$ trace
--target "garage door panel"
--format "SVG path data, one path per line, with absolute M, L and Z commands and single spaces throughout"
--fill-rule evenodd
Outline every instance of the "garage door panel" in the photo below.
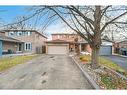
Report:
M 65 46 L 53 45 L 52 46 L 48 46 L 48 54 L 67 54 L 68 52 L 66 44 Z
M 112 46 L 101 46 L 100 51 L 100 55 L 111 55 L 112 53 Z

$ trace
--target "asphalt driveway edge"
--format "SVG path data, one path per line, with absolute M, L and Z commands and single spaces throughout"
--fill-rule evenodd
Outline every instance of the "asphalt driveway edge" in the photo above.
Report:
M 86 71 L 83 70 L 83 69 L 78 63 L 75 59 L 74 57 L 70 56 L 74 62 L 81 71 L 82 72 L 84 77 L 86 78 L 89 83 L 93 88 L 94 89 L 100 89 L 100 88 L 96 83 L 89 75 Z

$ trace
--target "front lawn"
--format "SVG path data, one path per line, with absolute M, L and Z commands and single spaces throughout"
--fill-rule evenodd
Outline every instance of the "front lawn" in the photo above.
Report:
M 85 64 L 80 66 L 83 66 L 84 70 L 87 71 L 87 72 L 93 79 L 101 89 L 127 89 L 127 78 L 126 80 L 127 75 L 127 71 L 118 65 L 114 62 L 103 57 L 99 57 L 99 61 L 100 65 L 99 63 L 100 67 L 99 68 L 94 70 L 92 69 L 90 63 L 91 65 L 91 56 L 89 55 L 82 55 L 77 58 L 80 59 L 79 63 Z M 116 73 L 117 71 L 119 73 Z M 125 76 L 122 76 L 123 74 Z M 115 70 L 116 72 L 114 72 Z M 120 75 L 121 73 L 122 75 Z
M 38 56 L 34 54 L 35 55 L 28 55 L 18 56 L 12 57 L 0 58 L 0 71 L 2 71 L 10 68 L 18 64 L 21 64 L 26 62 Z
M 103 57 L 101 57 L 99 58 L 100 64 L 101 65 L 102 65 L 112 69 L 126 76 L 127 76 L 127 71 L 125 70 L 114 62 Z M 91 61 L 91 56 L 89 55 L 81 55 L 80 58 L 80 60 L 84 62 L 85 63 L 90 63 Z

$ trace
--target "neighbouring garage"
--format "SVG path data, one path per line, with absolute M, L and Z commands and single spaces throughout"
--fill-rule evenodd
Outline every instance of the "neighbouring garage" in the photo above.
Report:
M 102 43 L 100 49 L 100 55 L 112 55 L 112 47 L 113 43 L 110 41 L 106 40 L 102 40 Z
M 47 41 L 46 44 L 46 53 L 49 54 L 68 54 L 69 52 L 69 43 L 65 41 L 61 40 L 55 40 L 51 41 Z
M 112 46 L 110 46 L 102 45 L 100 49 L 100 55 L 112 55 Z

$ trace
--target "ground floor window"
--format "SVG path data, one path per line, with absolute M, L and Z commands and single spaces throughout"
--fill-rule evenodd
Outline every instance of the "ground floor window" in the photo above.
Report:
M 32 44 L 30 43 L 25 43 L 25 50 L 27 51 L 31 51 L 32 49 Z

